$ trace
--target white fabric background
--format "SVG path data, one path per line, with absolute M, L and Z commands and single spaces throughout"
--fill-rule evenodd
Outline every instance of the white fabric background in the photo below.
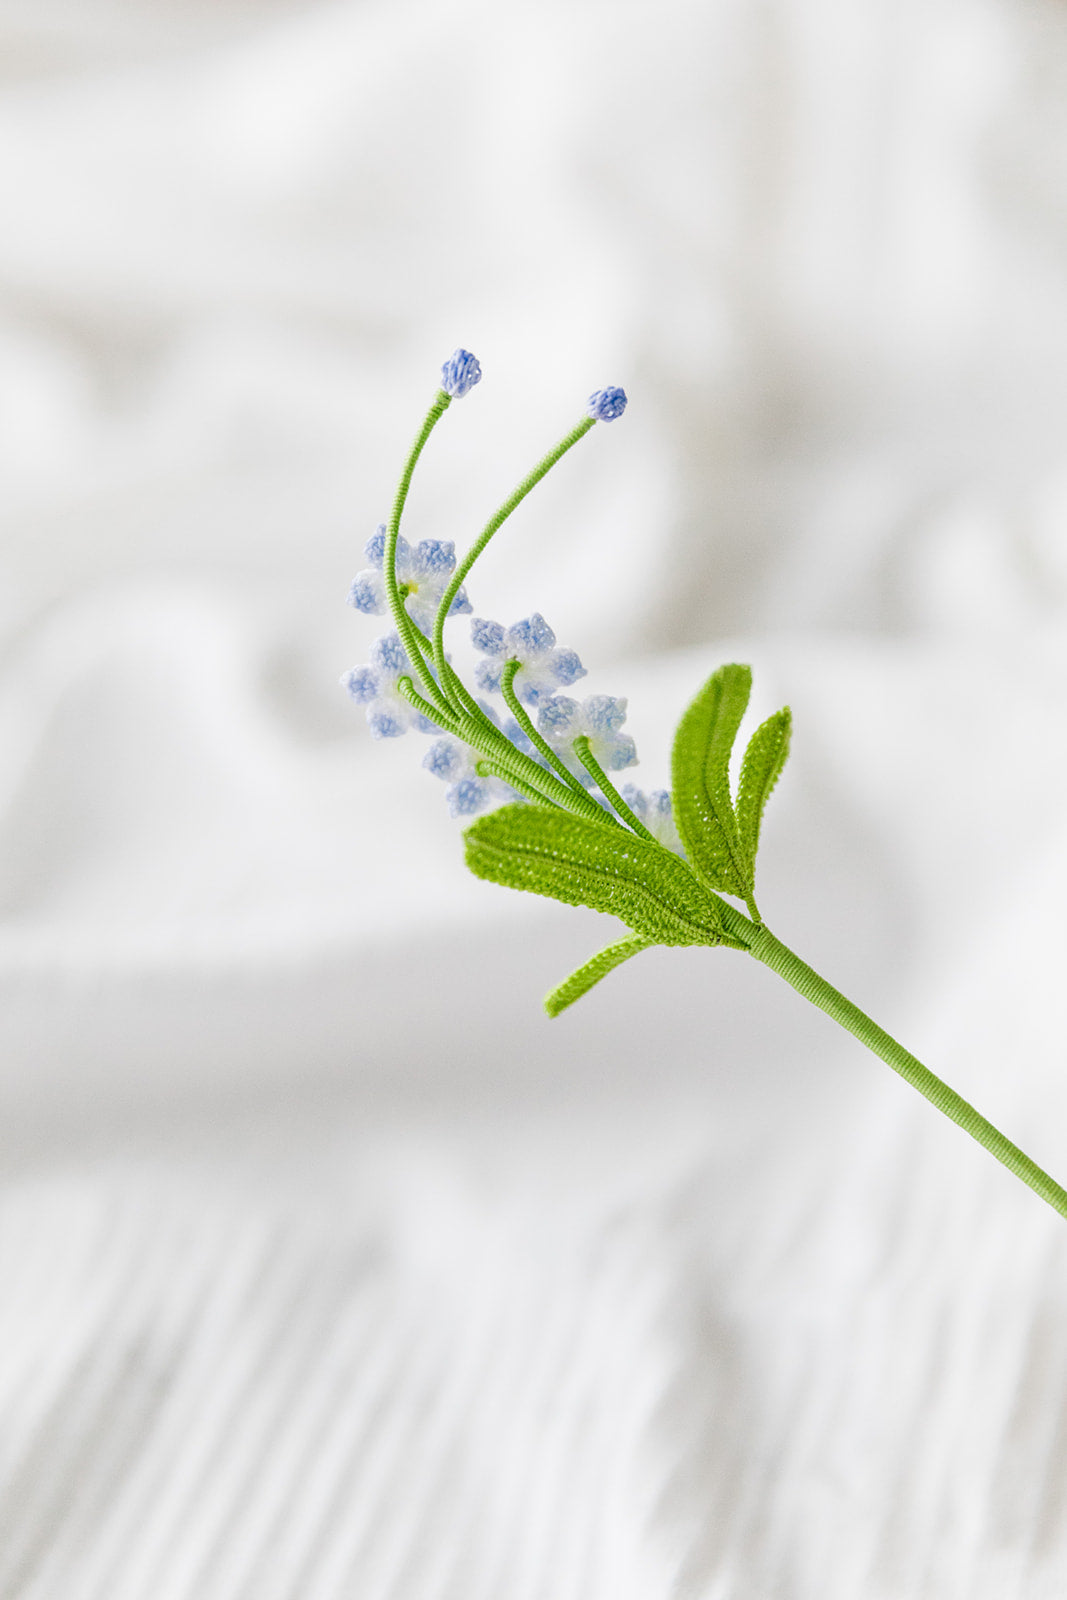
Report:
M 796 750 L 766 823 L 761 900 L 772 927 L 1062 1178 L 1067 1172 L 1065 1060 L 1067 336 L 1067 12 L 1058 0 L 613 0 L 307 0 L 0 0 L 0 976 L 0 1597 L 17 1600 L 1058 1600 L 1067 1585 L 1067 1266 L 1061 1221 L 823 1018 L 730 952 L 649 952 L 554 1024 L 539 1011 L 543 992 L 612 935 L 599 918 L 475 883 L 415 738 L 376 746 L 335 683 L 375 635 L 342 601 L 445 356 L 459 343 L 479 353 L 486 380 L 443 420 L 410 501 L 411 535 L 465 539 L 601 383 L 625 384 L 630 411 L 583 443 L 508 527 L 471 584 L 477 611 L 509 621 L 538 607 L 591 667 L 587 688 L 628 694 L 646 784 L 664 782 L 671 727 L 704 673 L 728 658 L 754 662 L 757 711 L 793 704 Z

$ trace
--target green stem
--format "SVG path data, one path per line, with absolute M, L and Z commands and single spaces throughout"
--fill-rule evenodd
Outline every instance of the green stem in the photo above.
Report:
M 416 691 L 410 676 L 404 675 L 397 680 L 397 688 L 402 697 L 423 715 L 427 717 L 445 732 L 453 735 L 457 734 L 457 724 L 451 716 L 446 717 L 438 708 L 427 701 Z
M 433 702 L 440 716 L 450 711 L 447 698 L 430 672 L 419 641 L 423 639 L 407 611 L 397 583 L 395 564 L 400 525 L 412 477 L 420 455 L 433 429 L 451 403 L 451 398 L 442 388 L 437 393 L 409 453 L 399 481 L 387 530 L 383 567 L 383 575 L 390 609 L 400 637 L 429 700 Z
M 539 788 L 529 782 L 508 763 L 503 763 L 494 758 L 484 757 L 475 762 L 475 769 L 481 777 L 492 776 L 504 781 L 529 800 L 541 805 L 557 806 L 557 802 L 551 799 Z
M 492 516 L 453 575 L 448 587 L 441 599 L 435 619 L 433 641 L 434 658 L 440 675 L 444 658 L 443 627 L 451 606 L 464 580 L 492 537 L 526 496 L 571 447 L 595 425 L 595 418 L 587 416 L 553 447 L 521 482 L 510 496 Z
M 582 808 L 587 815 L 596 814 L 596 820 L 602 820 L 608 815 L 589 795 L 585 788 L 570 771 L 557 753 L 538 732 L 514 691 L 513 680 L 522 663 L 513 658 L 504 663 L 501 678 L 501 689 L 504 700 L 519 726 L 541 754 L 548 761 L 565 784 L 570 788 L 581 803 Z
M 751 954 L 781 976 L 805 998 L 815 1004 L 854 1035 L 935 1106 L 957 1124 L 1060 1214 L 1067 1218 L 1067 1192 L 964 1099 L 915 1058 L 877 1024 L 771 934 L 764 926 L 746 941 Z
M 653 843 L 659 843 L 623 799 L 592 754 L 589 738 L 585 735 L 581 735 L 573 741 L 573 748 L 576 756 L 590 774 L 605 797 L 624 821 L 640 836 Z
M 575 796 L 552 773 L 515 746 L 501 731 L 486 721 L 461 718 L 456 723 L 456 733 L 481 756 L 493 763 L 496 770 L 493 775 L 504 778 L 521 792 L 559 809 L 575 810 Z

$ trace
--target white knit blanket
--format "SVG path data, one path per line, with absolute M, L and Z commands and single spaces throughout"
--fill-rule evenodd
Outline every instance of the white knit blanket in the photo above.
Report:
M 1067 1237 L 1063 1222 L 846 1035 L 737 953 L 648 951 L 551 1024 L 541 995 L 617 932 L 612 922 L 473 881 L 416 737 L 376 745 L 335 685 L 375 632 L 342 603 L 442 359 L 459 342 L 480 354 L 486 381 L 445 418 L 411 502 L 411 535 L 465 539 L 601 383 L 625 383 L 630 411 L 579 446 L 471 580 L 476 609 L 508 623 L 538 607 L 590 667 L 587 689 L 627 695 L 646 786 L 665 782 L 670 728 L 704 674 L 724 659 L 753 662 L 758 713 L 792 702 L 796 750 L 766 820 L 760 900 L 771 927 L 1060 1178 L 1067 1181 L 1065 359 L 1061 183 L 1067 12 L 994 0 L 618 3 L 385 0 L 0 0 L 0 561 L 0 1600 L 1060 1600 L 1067 1591 Z

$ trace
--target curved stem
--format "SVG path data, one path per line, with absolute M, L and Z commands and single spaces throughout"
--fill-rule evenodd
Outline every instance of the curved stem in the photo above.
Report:
M 437 393 L 409 453 L 398 484 L 387 531 L 383 565 L 383 575 L 390 608 L 398 633 L 429 700 L 433 702 L 439 715 L 447 713 L 450 709 L 447 698 L 429 670 L 420 640 L 424 639 L 407 612 L 397 581 L 395 566 L 400 525 L 415 466 L 432 431 L 451 403 L 451 398 L 442 388 Z
M 397 688 L 403 698 L 444 732 L 455 735 L 457 731 L 457 724 L 451 716 L 446 717 L 439 709 L 424 699 L 414 687 L 411 677 L 403 674 L 397 681 Z
M 517 749 L 500 730 L 487 723 L 485 728 L 469 719 L 460 719 L 457 724 L 457 734 L 496 768 L 493 775 L 502 777 L 520 792 L 543 803 L 612 825 L 614 820 L 583 792 L 583 797 L 592 810 L 579 810 L 576 795 L 561 783 L 552 771 L 536 762 L 524 752 Z M 486 729 L 492 737 L 486 737 Z
M 517 659 L 512 658 L 505 663 L 501 677 L 501 690 L 504 700 L 519 726 L 542 756 L 550 763 L 564 783 L 570 788 L 581 801 L 587 813 L 597 812 L 602 816 L 606 815 L 601 807 L 591 798 L 586 790 L 535 727 L 531 719 L 515 693 L 513 684 L 514 678 L 521 664 Z
M 640 836 L 653 843 L 659 843 L 626 803 L 592 754 L 589 738 L 585 735 L 581 735 L 573 741 L 573 748 L 578 759 L 590 774 L 599 788 L 622 819 Z
M 779 974 L 805 998 L 814 1003 L 854 1035 L 935 1106 L 958 1125 L 1063 1216 L 1067 1218 L 1067 1192 L 980 1113 L 762 926 L 748 942 L 749 953 Z
M 433 643 L 434 658 L 440 675 L 444 656 L 443 633 L 444 623 L 454 599 L 467 575 L 495 533 L 526 496 L 571 447 L 594 426 L 595 418 L 587 416 L 553 447 L 521 482 L 512 494 L 492 516 L 453 575 L 439 605 L 434 624 Z

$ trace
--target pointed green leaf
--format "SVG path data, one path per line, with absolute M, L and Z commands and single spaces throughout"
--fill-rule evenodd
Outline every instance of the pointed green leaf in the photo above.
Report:
M 750 875 L 753 875 L 764 808 L 782 770 L 789 752 L 791 725 L 791 711 L 786 706 L 766 720 L 754 733 L 747 747 L 742 766 L 737 803 L 738 828 Z
M 605 948 L 574 972 L 546 996 L 544 1006 L 549 1016 L 555 1017 L 585 994 L 612 970 L 626 960 L 651 946 L 651 941 L 639 935 L 634 935 Z
M 742 847 L 731 798 L 729 768 L 731 752 L 751 691 L 751 668 L 742 664 L 723 665 L 711 676 L 681 718 L 675 737 L 672 758 L 673 813 L 683 843 L 692 866 L 711 887 L 742 896 L 751 890 L 751 876 Z
M 723 934 L 717 903 L 680 858 L 661 845 L 643 840 L 621 828 L 608 827 L 562 811 L 534 805 L 511 804 L 480 818 L 464 832 L 467 865 L 477 876 L 513 888 L 522 889 L 617 916 L 635 932 L 653 943 L 669 945 L 714 944 L 722 942 Z

